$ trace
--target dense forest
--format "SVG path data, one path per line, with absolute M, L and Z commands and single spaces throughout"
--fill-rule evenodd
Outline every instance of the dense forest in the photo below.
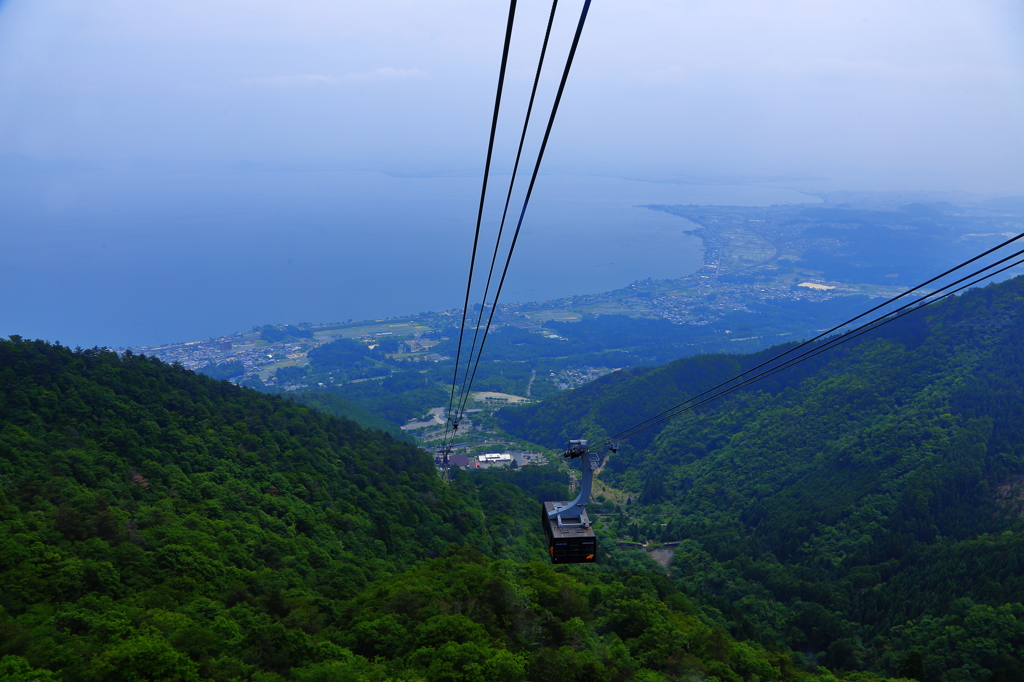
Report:
M 220 381 L 137 354 L 75 349 L 13 337 L 0 343 L 0 674 L 5 680 L 126 681 L 140 680 L 375 681 L 668 680 L 701 678 L 726 681 L 836 680 L 831 672 L 779 646 L 731 634 L 716 608 L 630 555 L 610 550 L 600 566 L 551 568 L 535 526 L 538 496 L 567 494 L 549 472 L 460 473 L 445 483 L 423 452 L 388 435 L 284 399 Z
M 412 437 L 405 433 L 390 420 L 359 404 L 324 391 L 297 392 L 288 397 L 297 402 L 335 416 L 343 417 L 354 421 L 364 428 L 386 432 L 396 439 L 413 442 Z
M 720 605 L 727 619 L 769 644 L 795 649 L 834 669 L 866 669 L 941 682 L 1024 678 L 1024 277 L 975 290 L 877 329 L 856 340 L 632 439 L 610 457 L 601 478 L 634 494 L 635 504 L 611 518 L 613 532 L 637 541 L 676 542 L 672 574 L 679 589 Z M 537 405 L 501 410 L 498 418 L 512 434 L 554 446 L 570 436 L 605 436 L 683 400 L 786 349 L 782 347 L 747 356 L 704 355 L 656 368 L 620 372 Z

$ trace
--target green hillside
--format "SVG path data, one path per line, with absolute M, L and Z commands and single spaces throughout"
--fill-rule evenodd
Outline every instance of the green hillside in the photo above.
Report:
M 289 396 L 295 401 L 322 412 L 354 421 L 364 428 L 382 431 L 399 440 L 413 442 L 413 438 L 404 432 L 392 422 L 382 417 L 361 405 L 326 392 L 297 392 Z
M 548 565 L 536 525 L 536 502 L 516 486 L 510 474 L 461 473 L 442 483 L 427 456 L 411 445 L 285 399 L 218 381 L 144 356 L 68 348 L 14 337 L 0 343 L 0 675 L 4 680 L 127 681 L 141 680 L 364 681 L 670 680 L 696 678 L 737 682 L 836 680 L 830 673 L 783 649 L 732 638 L 711 609 L 656 572 L 638 576 L 615 552 L 600 566 L 554 569 Z M 523 481 L 538 492 L 553 482 L 536 472 Z
M 976 290 L 908 317 L 636 438 L 610 459 L 602 480 L 631 492 L 638 503 L 612 518 L 611 527 L 624 540 L 682 541 L 674 555 L 672 574 L 686 593 L 704 595 L 769 642 L 799 650 L 830 667 L 896 674 L 913 653 L 920 654 L 928 681 L 1024 679 L 1024 503 L 1024 278 Z M 553 445 L 570 435 L 602 436 L 662 410 L 780 351 L 748 356 L 699 356 L 645 371 L 622 372 L 539 405 L 503 410 L 499 417 L 512 434 Z

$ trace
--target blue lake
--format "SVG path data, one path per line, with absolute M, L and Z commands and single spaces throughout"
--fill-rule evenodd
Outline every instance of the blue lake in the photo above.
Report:
M 214 169 L 201 172 L 126 168 L 121 170 L 5 173 L 0 188 L 0 334 L 57 340 L 69 345 L 149 345 L 204 338 L 267 323 L 336 321 L 400 315 L 459 307 L 464 291 L 479 190 L 477 177 L 396 177 L 372 171 L 263 171 Z M 505 302 L 542 300 L 615 289 L 642 278 L 679 278 L 700 267 L 701 240 L 683 232 L 694 226 L 683 219 L 637 207 L 647 203 L 760 205 L 813 202 L 818 199 L 789 189 L 755 186 L 661 184 L 603 177 L 550 175 L 539 177 L 502 297 Z M 495 178 L 493 200 L 485 217 L 485 236 L 495 233 L 507 178 Z M 482 242 L 481 253 L 489 261 L 494 236 Z

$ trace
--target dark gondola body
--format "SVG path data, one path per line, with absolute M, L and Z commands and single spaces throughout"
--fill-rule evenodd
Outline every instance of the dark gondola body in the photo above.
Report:
M 581 518 L 563 518 L 564 525 L 560 527 L 557 518 L 548 518 L 557 505 L 563 507 L 570 506 L 570 502 L 549 502 L 543 502 L 542 513 L 542 523 L 545 529 L 551 561 L 555 564 L 590 563 L 596 561 L 597 549 L 596 536 L 584 510 Z

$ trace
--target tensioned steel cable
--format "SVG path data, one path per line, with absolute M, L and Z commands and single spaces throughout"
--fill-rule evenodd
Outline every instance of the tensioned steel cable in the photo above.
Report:
M 526 211 L 535 186 L 541 164 L 573 61 L 592 0 L 585 0 L 579 21 L 563 72 L 529 184 L 495 295 L 493 303 L 474 364 L 473 370 L 468 384 L 470 388 L 474 379 L 500 297 L 514 250 L 519 236 Z M 460 413 L 465 410 L 466 395 L 464 395 Z
M 719 391 L 695 403 L 694 401 L 752 372 L 754 368 L 662 412 L 599 442 L 595 447 L 600 447 L 629 437 L 686 413 L 778 372 L 793 366 L 909 314 L 946 298 L 1023 263 L 1024 258 L 992 272 L 981 274 L 1007 261 L 1024 254 L 1021 250 L 996 262 L 979 269 L 926 295 L 925 299 L 980 275 L 977 279 L 933 299 L 914 301 L 829 340 L 823 344 L 787 360 L 781 364 Z M 757 366 L 762 367 L 782 357 L 781 355 Z
M 815 355 L 836 345 L 836 341 L 861 330 L 867 330 L 867 328 L 878 323 L 886 323 L 881 321 L 889 318 L 896 313 L 921 305 L 924 298 L 911 302 L 891 312 L 885 314 L 877 318 L 843 334 L 829 339 L 822 345 L 807 351 L 793 358 L 788 359 L 781 365 L 749 378 L 742 383 L 728 389 L 730 391 L 770 375 L 781 368 L 785 368 L 791 366 L 797 362 Z M 683 406 L 735 381 L 740 378 L 783 357 L 787 353 L 783 353 L 767 361 L 716 386 L 690 398 L 663 412 L 638 423 L 601 442 L 601 444 L 608 442 L 613 442 L 624 437 L 628 431 L 630 434 L 638 432 L 633 430 L 642 426 L 651 421 L 676 410 Z M 968 279 L 1018 256 L 1024 254 L 1024 249 L 1002 259 L 986 266 L 960 279 L 946 285 L 926 295 L 925 298 L 934 295 L 963 282 Z M 719 394 L 717 394 L 699 403 L 702 404 L 716 398 Z M 810 342 L 806 342 L 788 352 L 807 345 Z M 985 277 L 993 276 L 998 273 L 993 273 Z M 887 304 L 896 299 L 895 298 L 885 303 Z M 654 423 L 661 423 L 660 420 Z
M 890 315 L 859 327 L 849 336 L 839 337 L 835 343 L 828 344 L 807 354 L 807 359 L 840 345 L 902 317 L 922 309 L 927 306 L 938 302 L 963 290 L 974 286 L 983 281 L 1024 263 L 1024 258 L 995 271 L 982 275 L 975 280 L 943 295 L 935 299 L 914 304 L 907 310 L 898 315 Z M 802 360 L 792 359 L 781 366 L 767 371 L 755 378 L 748 379 L 742 383 L 724 390 L 717 394 L 662 418 L 656 422 L 644 426 L 628 433 L 623 438 L 635 435 L 647 429 L 674 418 L 742 388 L 760 379 L 765 378 L 790 367 Z M 967 279 L 988 268 L 982 268 L 966 278 Z M 602 441 L 602 445 L 608 441 Z
M 479 241 L 482 217 L 491 163 L 503 88 L 514 22 L 517 0 L 510 0 L 510 5 L 494 106 L 477 218 L 463 310 L 460 325 L 456 359 L 450 395 L 447 415 L 446 436 L 451 424 L 451 410 L 454 399 L 454 393 L 456 385 L 467 312 L 475 265 L 475 259 Z
M 921 289 L 954 272 L 991 254 L 1024 237 L 1024 232 L 1005 241 L 998 245 L 896 296 L 881 303 L 858 315 L 823 332 L 766 361 L 689 399 L 694 400 L 719 389 L 778 360 L 830 335 L 854 322 L 867 316 Z M 641 425 L 648 421 L 656 419 L 677 408 L 673 407 L 634 425 L 631 429 Z M 619 433 L 602 442 L 613 442 L 622 437 Z
M 485 310 L 499 251 L 504 228 L 517 175 L 539 83 L 545 58 L 551 31 L 557 8 L 558 0 L 553 0 L 527 109 L 521 135 L 497 235 L 479 312 L 469 353 L 460 394 L 460 400 L 466 392 L 470 363 L 474 356 L 482 318 Z

